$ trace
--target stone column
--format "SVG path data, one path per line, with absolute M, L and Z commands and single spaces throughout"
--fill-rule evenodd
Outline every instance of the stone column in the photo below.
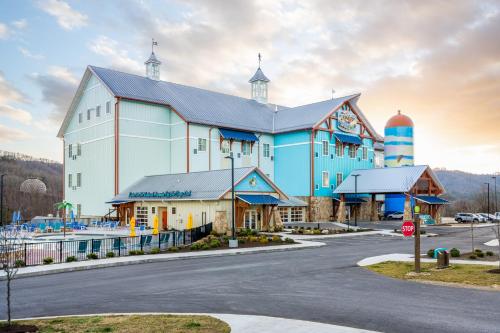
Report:
M 436 224 L 441 224 L 442 220 L 441 215 L 441 207 L 443 206 L 437 205 L 435 208 L 435 219 L 434 217 Z
M 343 223 L 346 221 L 345 216 L 346 210 L 345 201 L 345 197 L 342 193 L 341 196 L 341 198 L 337 214 L 337 222 Z
M 225 234 L 229 232 L 230 230 L 227 220 L 227 212 L 225 211 L 216 211 L 213 228 L 213 230 L 219 234 Z
M 370 221 L 378 222 L 379 220 L 377 209 L 376 195 L 374 194 L 371 195 L 370 217 Z
M 413 220 L 412 219 L 412 213 L 410 195 L 408 194 L 407 193 L 404 206 L 403 219 L 405 221 Z

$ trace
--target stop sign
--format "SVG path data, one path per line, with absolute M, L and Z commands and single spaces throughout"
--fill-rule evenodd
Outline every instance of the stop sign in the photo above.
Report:
M 405 221 L 402 225 L 401 229 L 402 233 L 405 237 L 410 237 L 414 234 L 415 230 L 415 227 L 412 221 Z

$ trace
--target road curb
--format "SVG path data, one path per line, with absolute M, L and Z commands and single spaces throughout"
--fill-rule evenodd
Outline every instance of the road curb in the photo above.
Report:
M 34 266 L 20 269 L 16 275 L 15 279 L 46 275 L 95 269 L 110 267 L 114 267 L 159 262 L 165 262 L 177 260 L 218 257 L 234 255 L 239 255 L 252 254 L 264 252 L 264 253 L 290 251 L 320 247 L 327 244 L 313 241 L 295 240 L 300 244 L 286 245 L 280 245 L 263 247 L 232 249 L 205 251 L 207 252 L 172 253 L 123 257 L 107 259 L 105 258 L 93 261 L 82 261 L 74 263 L 63 263 L 43 266 Z M 0 281 L 6 280 L 4 273 L 0 277 Z M 22 269 L 29 270 L 35 270 L 23 272 Z
M 369 257 L 363 259 L 357 262 L 357 266 L 363 267 L 389 261 L 409 262 L 413 262 L 414 258 L 412 254 L 407 254 L 393 253 L 384 255 Z M 456 259 L 451 259 L 449 264 L 460 264 L 494 266 L 498 266 L 498 261 L 472 261 Z M 437 259 L 425 258 L 421 258 L 421 262 L 430 263 L 435 263 Z M 426 254 L 421 254 L 422 256 Z

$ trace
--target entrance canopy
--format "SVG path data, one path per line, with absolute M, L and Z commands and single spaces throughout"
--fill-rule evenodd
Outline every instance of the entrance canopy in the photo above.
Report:
M 334 134 L 337 140 L 338 140 L 343 143 L 349 144 L 360 145 L 362 144 L 362 141 L 360 137 L 356 136 L 339 133 L 334 133 Z
M 260 195 L 242 194 L 238 194 L 237 198 L 251 205 L 277 205 L 281 203 L 282 202 L 278 199 L 270 195 Z
M 438 197 L 432 196 L 426 196 L 420 195 L 415 197 L 416 200 L 431 205 L 438 205 L 447 204 L 450 202 L 446 200 Z
M 229 140 L 237 140 L 253 142 L 259 141 L 258 140 L 257 136 L 253 133 L 247 132 L 228 129 L 219 128 L 219 131 L 223 138 Z
M 412 193 L 416 195 L 435 196 L 445 193 L 445 189 L 429 166 L 423 165 L 419 166 L 392 167 L 354 170 L 347 177 L 334 191 L 334 194 L 379 194 L 402 193 Z M 356 184 L 354 175 L 358 175 Z

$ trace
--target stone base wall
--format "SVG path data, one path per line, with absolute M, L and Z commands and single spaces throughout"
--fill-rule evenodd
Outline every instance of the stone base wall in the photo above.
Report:
M 231 231 L 230 230 L 229 226 L 228 228 L 227 216 L 227 212 L 225 211 L 217 211 L 215 215 L 214 223 L 213 226 L 213 230 L 219 234 L 226 234 Z
M 333 201 L 331 197 L 312 197 L 309 209 L 311 209 L 311 222 L 329 222 L 333 214 Z

